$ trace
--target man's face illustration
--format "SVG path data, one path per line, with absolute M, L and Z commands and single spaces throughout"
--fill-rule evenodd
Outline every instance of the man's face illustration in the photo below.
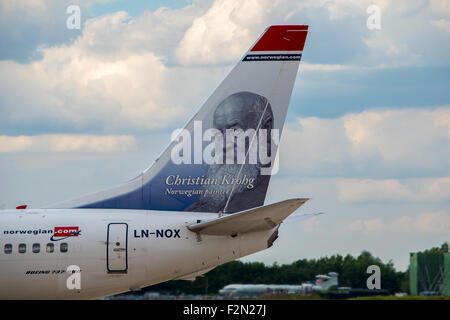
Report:
M 252 108 L 248 101 L 239 97 L 230 97 L 220 104 L 215 111 L 213 119 L 213 124 L 215 128 L 222 132 L 222 134 L 225 139 L 225 143 L 223 146 L 223 152 L 224 156 L 233 151 L 234 163 L 237 163 L 238 153 L 243 153 L 240 158 L 244 159 L 247 149 L 244 145 L 239 149 L 235 139 L 229 139 L 227 136 L 227 130 L 232 130 L 235 136 L 237 137 L 249 129 L 256 129 L 258 125 L 259 119 L 258 115 Z

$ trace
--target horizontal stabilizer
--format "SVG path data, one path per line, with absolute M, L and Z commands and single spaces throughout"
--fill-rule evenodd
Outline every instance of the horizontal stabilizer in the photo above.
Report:
M 291 214 L 307 201 L 308 199 L 303 198 L 301 199 L 291 199 L 268 205 L 228 215 L 212 220 L 204 222 L 201 222 L 188 226 L 188 230 L 198 233 L 209 235 L 232 235 L 265 230 L 269 230 L 280 224 L 283 220 Z

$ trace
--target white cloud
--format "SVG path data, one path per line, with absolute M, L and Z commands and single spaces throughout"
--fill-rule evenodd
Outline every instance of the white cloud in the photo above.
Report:
M 125 12 L 118 12 L 87 21 L 82 36 L 70 45 L 60 45 L 41 49 L 43 58 L 28 64 L 22 64 L 12 61 L 0 61 L 2 76 L 0 80 L 0 90 L 2 98 L 2 126 L 34 126 L 40 122 L 46 123 L 49 131 L 55 126 L 59 132 L 63 126 L 82 131 L 92 128 L 103 131 L 132 130 L 143 130 L 159 128 L 184 118 L 198 108 L 199 98 L 215 86 L 223 75 L 225 67 L 214 67 L 206 69 L 196 68 L 183 69 L 175 65 L 168 66 L 167 57 L 154 53 L 162 50 L 158 45 L 159 41 L 165 38 L 165 44 L 178 42 L 168 35 L 172 29 L 175 36 L 189 21 L 191 15 L 187 7 L 179 12 L 180 18 L 171 10 L 160 10 L 154 13 L 146 12 L 145 16 L 132 21 Z M 150 27 L 162 20 L 167 21 L 154 29 Z M 171 17 L 180 25 L 168 22 Z
M 204 64 L 222 64 L 236 61 L 268 25 L 279 23 L 306 23 L 333 19 L 347 31 L 346 21 L 366 20 L 365 6 L 371 2 L 347 1 L 308 1 L 297 3 L 286 1 L 261 1 L 215 0 L 212 4 L 198 0 L 178 10 L 162 8 L 152 12 L 148 10 L 133 18 L 121 11 L 94 18 L 85 17 L 81 36 L 69 44 L 56 44 L 47 41 L 39 50 L 43 58 L 28 64 L 22 64 L 12 61 L 0 61 L 2 72 L 0 87 L 2 114 L 0 124 L 4 130 L 21 127 L 35 127 L 37 123 L 46 123 L 48 131 L 61 132 L 65 128 L 75 131 L 90 131 L 145 130 L 162 128 L 187 117 L 223 78 L 230 66 L 200 66 Z M 389 23 L 384 24 L 382 33 L 368 33 L 363 22 L 352 38 L 365 39 L 381 50 L 372 52 L 377 61 L 363 58 L 364 51 L 360 51 L 364 42 L 350 43 L 356 47 L 347 49 L 360 56 L 350 64 L 343 61 L 338 63 L 321 63 L 313 62 L 302 64 L 305 69 L 323 72 L 385 67 L 392 64 L 382 51 L 390 46 L 405 45 L 405 50 L 398 53 L 401 61 L 408 60 L 401 54 L 418 51 L 412 49 L 418 36 L 410 27 L 415 21 L 404 15 L 409 12 L 415 20 L 441 21 L 438 13 L 447 7 L 432 2 L 433 7 L 418 14 L 416 2 L 409 6 L 402 2 L 395 7 L 391 1 L 381 1 L 380 5 Z M 3 6 L 3 13 L 25 11 L 37 15 L 39 10 L 59 10 L 61 5 L 52 8 L 55 2 L 29 2 L 24 10 L 19 3 L 13 10 Z M 316 45 L 312 50 L 317 50 L 317 42 L 332 46 L 333 42 L 312 27 L 309 36 Z M 428 53 L 436 54 L 446 50 L 434 50 L 427 43 Z M 396 29 L 392 27 L 393 18 L 404 27 Z M 53 13 L 41 14 L 46 20 Z M 64 22 L 65 16 L 64 12 L 59 19 Z M 427 61 L 439 61 L 430 56 Z M 403 32 L 408 36 L 403 39 Z
M 281 175 L 285 172 L 306 177 L 328 177 L 327 184 L 335 187 L 333 191 L 340 203 L 380 203 L 388 201 L 407 202 L 445 201 L 450 198 L 450 131 L 450 108 L 444 107 L 433 110 L 421 109 L 369 110 L 358 113 L 348 114 L 336 119 L 324 119 L 313 117 L 299 119 L 296 125 L 290 125 L 284 131 L 280 149 Z
M 321 232 L 322 230 L 320 223 L 320 219 L 316 217 L 312 217 L 307 220 L 300 223 L 300 226 L 303 231 L 309 233 L 314 233 Z
M 396 179 L 379 180 L 361 179 L 338 179 L 337 183 L 339 190 L 339 200 L 342 202 L 369 202 L 392 201 L 410 201 L 414 202 L 425 201 L 444 201 L 450 198 L 450 177 L 432 178 L 398 180 Z
M 0 42 L 2 46 L 0 53 L 0 59 L 12 59 L 23 62 L 28 61 L 32 58 L 40 58 L 36 53 L 36 49 L 41 45 L 53 45 L 63 43 L 69 43 L 81 33 L 77 29 L 69 30 L 66 26 L 66 19 L 70 16 L 65 12 L 69 5 L 76 4 L 80 6 L 82 22 L 89 17 L 86 5 L 95 1 L 65 0 L 46 0 L 12 1 L 8 0 L 6 1 L 0 1 L 0 35 Z
M 433 212 L 428 212 L 422 213 L 416 217 L 402 216 L 396 219 L 391 223 L 391 227 L 393 231 L 398 230 L 405 232 L 411 232 L 412 230 L 416 230 L 420 232 L 435 233 L 450 234 L 450 214 L 444 210 Z
M 28 136 L 9 137 L 7 136 L 0 136 L 0 152 L 13 152 L 22 151 L 30 148 L 33 144 L 33 138 Z
M 431 9 L 434 14 L 436 14 L 440 16 L 449 17 L 450 19 L 450 2 L 446 1 L 438 0 L 430 0 Z
M 95 132 L 95 135 L 0 136 L 0 145 L 3 181 L 2 194 L 12 204 L 20 204 L 25 199 L 41 203 L 72 197 L 119 183 L 147 165 L 155 149 L 154 136 L 146 136 L 146 148 L 133 148 L 135 142 L 132 136 L 102 136 L 112 131 L 147 130 L 162 128 L 193 113 L 231 67 L 218 65 L 234 63 L 269 24 L 311 24 L 301 69 L 322 72 L 325 81 L 328 72 L 382 68 L 401 65 L 443 65 L 449 62 L 446 22 L 450 16 L 449 1 L 341 1 L 337 0 L 277 1 L 196 1 L 179 10 L 164 9 L 144 12 L 132 18 L 122 11 L 91 19 L 85 16 L 83 34 L 70 44 L 54 44 L 68 41 L 65 33 L 61 36 L 58 24 L 65 25 L 65 3 L 57 0 L 50 14 L 41 13 L 51 6 L 50 1 L 30 1 L 0 2 L 31 6 L 28 14 L 14 14 L 3 20 L 5 35 L 26 40 L 39 34 L 52 36 L 40 38 L 42 59 L 26 64 L 1 60 L 0 97 L 2 135 L 9 128 L 42 132 Z M 305 237 L 296 229 L 291 236 L 283 233 L 278 242 L 288 238 L 285 248 L 297 250 L 295 257 L 313 256 L 367 249 L 389 254 L 395 248 L 395 259 L 405 256 L 407 266 L 407 252 L 420 245 L 437 244 L 449 234 L 449 213 L 442 206 L 449 197 L 449 165 L 450 107 L 433 109 L 373 110 L 347 115 L 336 119 L 304 118 L 283 133 L 281 170 L 290 175 L 291 182 L 274 176 L 269 189 L 272 195 L 269 201 L 301 196 L 313 198 L 300 209 L 304 212 L 326 211 L 325 215 L 304 222 L 300 227 Z M 366 29 L 367 6 L 373 3 L 381 5 L 381 31 L 370 31 Z M 118 152 L 133 149 L 134 159 L 99 154 L 94 158 L 85 153 L 74 158 L 69 152 Z M 338 235 L 339 223 L 347 223 L 349 229 L 344 236 Z M 399 241 L 399 230 L 407 247 L 392 246 L 393 241 Z M 24 157 L 21 152 L 46 152 L 38 157 Z M 83 165 L 75 164 L 68 173 L 67 164 L 81 159 Z M 292 251 L 285 251 L 287 263 L 293 260 Z M 353 232 L 365 232 L 356 242 Z M 55 190 L 53 186 L 62 184 L 68 187 Z M 53 16 L 54 11 L 62 12 L 61 16 Z M 428 235 L 419 239 L 417 232 Z M 42 23 L 54 19 L 58 23 Z M 344 77 L 341 84 L 349 86 Z M 439 238 L 431 238 L 436 233 L 440 233 Z
M 2 11 L 5 15 L 9 15 L 13 13 L 15 11 L 33 11 L 37 10 L 41 11 L 46 9 L 47 6 L 45 1 L 41 0 L 31 0 L 29 1 L 4 1 L 1 5 Z
M 353 221 L 346 226 L 343 230 L 356 233 L 360 232 L 365 233 L 379 233 L 379 234 L 388 232 L 393 233 L 413 233 L 418 232 L 423 233 L 446 234 L 450 233 L 450 214 L 444 210 L 440 210 L 438 211 L 421 213 L 415 216 L 410 216 L 404 215 L 391 219 L 378 219 L 380 218 L 363 220 L 359 219 Z
M 450 32 L 450 21 L 445 19 L 440 19 L 438 20 L 434 20 L 430 21 L 431 24 L 437 28 L 448 33 Z
M 0 136 L 0 152 L 122 152 L 130 149 L 135 144 L 135 137 L 126 135 L 112 136 L 101 136 L 85 134 L 77 135 L 54 134 L 52 135 L 28 136 Z
M 367 232 L 378 232 L 382 230 L 383 228 L 383 224 L 380 219 L 373 219 L 369 220 L 364 220 L 363 223 L 364 227 Z
M 197 17 L 185 34 L 177 49 L 178 61 L 185 65 L 212 64 L 232 61 L 239 58 L 264 28 L 271 24 L 292 23 L 302 23 L 311 25 L 310 37 L 323 37 L 315 31 L 319 22 L 329 23 L 331 27 L 339 27 L 343 33 L 353 32 L 351 36 L 358 40 L 351 42 L 355 61 L 362 66 L 388 65 L 393 66 L 441 64 L 449 62 L 447 55 L 443 54 L 449 47 L 446 43 L 446 32 L 445 21 L 439 18 L 448 11 L 448 5 L 434 1 L 428 3 L 421 0 L 344 0 L 320 0 L 293 2 L 281 0 L 273 2 L 262 1 L 216 0 L 207 11 Z M 381 30 L 367 30 L 366 21 L 369 17 L 366 9 L 371 5 L 376 5 L 380 8 Z M 436 39 L 441 39 L 444 47 L 430 52 L 429 48 L 436 46 Z M 331 45 L 335 45 L 334 39 L 316 39 L 308 41 L 327 41 Z M 436 21 L 439 27 L 431 26 L 429 21 Z M 430 37 L 418 36 L 418 33 L 425 35 L 434 35 Z M 411 27 L 421 25 L 421 30 Z
M 358 113 L 348 114 L 336 119 L 326 119 L 313 117 L 299 118 L 297 124 L 288 126 L 283 135 L 280 151 L 280 157 L 282 164 L 297 172 L 315 176 L 323 176 L 412 177 L 432 175 L 447 176 L 450 172 L 448 160 L 450 156 L 450 107 L 443 107 L 432 110 L 423 109 L 368 110 Z
M 393 65 L 403 66 L 418 65 L 435 65 L 446 64 L 449 62 L 448 55 L 443 53 L 449 51 L 448 41 L 444 40 L 448 36 L 444 30 L 430 26 L 430 21 L 435 20 L 448 12 L 448 5 L 444 4 L 445 1 L 401 0 L 387 0 L 383 1 L 373 1 L 381 7 L 381 30 L 376 30 L 368 32 L 364 38 L 364 42 L 369 50 L 367 56 L 361 59 L 367 62 L 373 63 L 381 58 Z M 436 46 L 438 42 L 444 45 L 438 50 L 432 50 L 435 52 L 430 52 L 430 48 Z
M 360 206 L 372 206 L 379 204 L 390 206 L 405 204 L 410 204 L 414 206 L 421 204 L 431 205 L 441 207 L 447 203 L 450 198 L 450 177 L 435 178 L 395 179 L 382 179 L 378 180 L 368 179 L 357 179 L 337 177 L 306 177 L 291 173 L 290 169 L 287 169 L 291 176 L 296 176 L 295 181 L 289 178 L 276 176 L 272 177 L 268 195 L 269 203 L 283 200 L 287 198 L 305 197 L 311 199 L 307 202 L 307 206 L 332 201 L 332 205 L 327 209 L 333 211 L 332 207 L 337 206 L 349 205 Z M 320 205 L 312 210 L 318 212 L 327 211 Z
M 300 67 L 301 71 L 322 71 L 331 72 L 335 71 L 354 70 L 359 70 L 368 69 L 365 67 L 348 65 L 338 64 L 319 64 L 304 62 L 302 62 Z
M 348 231 L 353 232 L 361 231 L 363 227 L 362 221 L 359 219 L 353 221 L 348 225 L 347 225 L 345 229 Z
M 254 0 L 247 1 L 229 0 L 216 0 L 212 5 L 208 11 L 203 15 L 195 19 L 192 25 L 186 32 L 177 49 L 177 56 L 179 61 L 183 64 L 205 64 L 218 63 L 226 61 L 233 61 L 239 58 L 261 32 L 261 28 L 262 22 L 272 7 L 271 2 Z

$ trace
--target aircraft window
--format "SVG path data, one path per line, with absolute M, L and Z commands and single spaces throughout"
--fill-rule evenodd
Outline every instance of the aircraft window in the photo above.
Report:
M 52 243 L 48 243 L 46 247 L 46 252 L 49 253 L 53 253 L 54 251 L 54 244 Z
M 12 250 L 12 244 L 5 244 L 4 249 L 4 253 L 7 254 L 11 254 Z
M 32 252 L 35 253 L 39 253 L 40 251 L 40 244 L 38 243 L 34 243 L 32 247 Z
M 67 252 L 68 250 L 68 243 L 61 243 L 60 247 L 60 251 L 63 252 Z
M 22 243 L 20 243 L 18 249 L 19 247 L 19 253 L 25 253 L 26 251 L 26 244 Z

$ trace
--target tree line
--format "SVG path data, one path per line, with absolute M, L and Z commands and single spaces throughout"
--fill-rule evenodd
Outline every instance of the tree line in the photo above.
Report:
M 357 258 L 350 255 L 343 256 L 338 254 L 317 259 L 301 259 L 289 264 L 279 265 L 275 263 L 269 267 L 260 262 L 249 262 L 233 261 L 219 266 L 193 281 L 177 280 L 169 281 L 144 288 L 143 292 L 157 292 L 169 294 L 215 294 L 222 288 L 230 283 L 253 284 L 300 284 L 304 282 L 313 280 L 317 274 L 326 274 L 333 271 L 339 273 L 339 286 L 346 286 L 354 288 L 366 288 L 366 280 L 371 275 L 366 273 L 367 267 L 374 264 L 380 266 L 382 288 L 394 292 L 400 291 L 406 285 L 405 280 L 405 272 L 396 271 L 392 262 L 383 263 L 381 259 L 374 257 L 369 251 L 363 251 Z
M 349 254 L 343 256 L 338 254 L 317 259 L 301 259 L 289 264 L 279 265 L 275 262 L 271 267 L 259 262 L 249 262 L 233 261 L 219 266 L 193 281 L 177 280 L 169 281 L 144 288 L 142 292 L 157 292 L 169 294 L 217 294 L 220 289 L 229 284 L 235 283 L 248 284 L 300 284 L 304 282 L 313 280 L 317 274 L 326 274 L 330 272 L 339 272 L 339 286 L 358 288 L 366 288 L 366 280 L 371 275 L 366 272 L 369 265 L 379 265 L 381 272 L 381 288 L 387 290 L 391 293 L 409 291 L 409 272 L 396 271 L 391 260 L 385 263 L 379 258 L 374 256 L 368 251 L 364 251 L 356 257 Z M 448 244 L 444 242 L 442 246 L 426 250 L 423 252 L 448 252 Z

